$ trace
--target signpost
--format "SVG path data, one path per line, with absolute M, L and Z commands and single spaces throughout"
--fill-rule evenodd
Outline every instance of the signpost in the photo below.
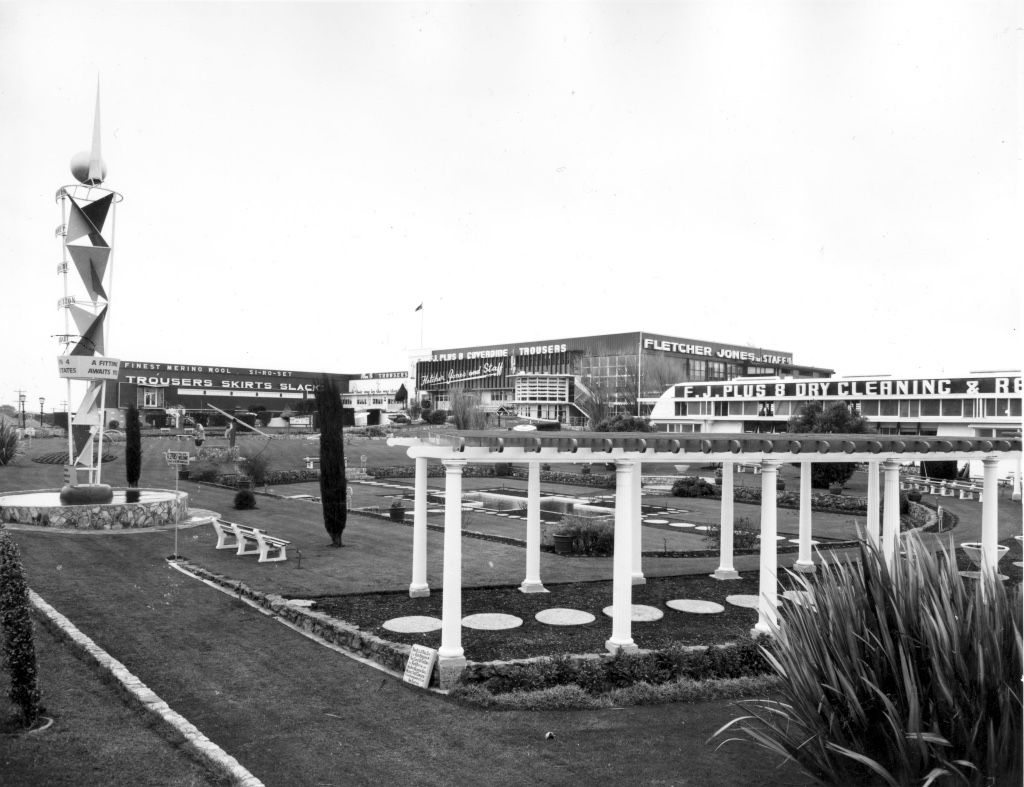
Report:
M 428 688 L 437 658 L 437 650 L 414 644 L 411 648 L 405 671 L 403 677 L 403 681 L 424 688 Z
M 165 457 L 168 465 L 174 468 L 175 486 L 175 492 L 178 493 L 178 481 L 181 468 L 187 468 L 189 464 L 193 459 L 188 451 L 165 451 Z M 178 552 L 178 535 L 179 523 L 175 522 L 175 533 L 174 556 L 175 560 L 179 557 Z

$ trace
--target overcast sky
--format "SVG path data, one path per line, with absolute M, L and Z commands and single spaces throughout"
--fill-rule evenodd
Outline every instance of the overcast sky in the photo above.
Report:
M 65 399 L 55 362 L 61 332 L 57 188 L 72 181 L 68 160 L 90 146 L 97 73 L 102 85 L 102 146 L 110 187 L 125 195 L 117 215 L 108 355 L 125 359 L 338 372 L 402 370 L 422 331 L 425 346 L 439 348 L 639 330 L 789 351 L 797 363 L 830 367 L 841 373 L 952 374 L 974 370 L 1020 368 L 1021 21 L 1014 2 L 698 2 L 683 3 L 17 3 L 0 3 L 0 138 L 3 142 L 0 223 L 5 246 L 1 404 L 27 390 L 30 410 Z

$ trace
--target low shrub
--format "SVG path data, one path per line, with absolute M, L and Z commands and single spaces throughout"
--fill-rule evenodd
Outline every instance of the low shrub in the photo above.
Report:
M 389 510 L 389 516 L 392 521 L 399 522 L 404 522 L 406 510 L 401 500 L 396 500 L 391 503 Z
M 499 477 L 507 477 L 512 475 L 512 465 L 509 463 L 494 463 L 493 468 L 494 476 Z
M 583 465 L 580 471 L 580 475 L 589 475 L 592 473 L 592 469 L 590 465 Z
M 936 552 L 912 533 L 905 538 L 906 557 L 896 559 L 890 569 L 876 547 L 861 543 L 858 560 L 824 562 L 813 584 L 799 574 L 793 577 L 813 598 L 813 605 L 790 605 L 780 612 L 780 624 L 768 648 L 768 660 L 782 680 L 777 701 L 763 700 L 740 704 L 748 715 L 733 720 L 715 734 L 754 743 L 797 764 L 817 781 L 831 784 L 928 784 L 1003 785 L 1020 784 L 1024 736 L 1022 726 L 1022 586 L 1009 589 L 991 572 L 971 581 L 960 576 L 955 553 L 944 548 Z
M 256 508 L 256 496 L 250 489 L 242 489 L 235 493 L 233 505 L 236 510 L 250 510 Z
M 113 429 L 115 430 L 120 428 L 120 421 L 114 419 L 109 422 L 108 427 L 109 429 Z
M 674 483 L 671 491 L 672 495 L 682 497 L 694 497 L 715 496 L 716 492 L 715 486 L 701 478 L 693 477 L 683 477 Z
M 433 425 L 443 425 L 447 422 L 448 413 L 446 410 L 435 409 L 423 413 L 423 418 L 426 423 Z
M 387 436 L 387 431 L 383 428 L 379 426 L 373 425 L 375 426 L 369 426 L 365 431 L 365 435 L 368 437 L 372 437 L 381 438 Z
M 699 682 L 703 681 L 754 677 L 771 674 L 771 667 L 756 642 L 747 641 L 734 645 L 701 649 L 674 647 L 656 651 L 638 652 L 620 651 L 613 656 L 585 658 L 561 656 L 513 665 L 496 674 L 476 683 L 464 679 L 463 685 L 479 685 L 492 695 L 548 690 L 558 687 L 573 687 L 593 696 L 640 685 L 659 686 L 682 680 Z
M 578 554 L 593 556 L 609 556 L 613 554 L 614 544 L 614 521 L 612 517 L 603 517 L 599 519 L 568 514 L 562 517 L 559 527 L 554 533 L 558 535 L 567 535 L 573 537 L 573 551 Z
M 741 517 L 734 520 L 733 539 L 733 550 L 745 550 L 758 549 L 760 545 L 758 537 L 759 532 L 749 518 Z M 706 544 L 712 549 L 719 550 L 721 543 L 721 525 L 709 525 L 704 537 Z
M 211 462 L 197 462 L 189 467 L 189 479 L 194 481 L 205 482 L 217 482 L 222 473 L 222 467 Z
M 911 490 L 906 493 L 907 499 L 912 502 L 920 503 L 922 499 L 922 492 L 918 490 Z
M 836 484 L 829 487 L 829 493 L 837 496 L 842 495 L 844 487 L 840 484 Z
M 245 453 L 240 457 L 239 464 L 241 469 L 250 480 L 254 486 L 261 486 L 266 484 L 268 475 L 270 468 L 270 459 L 262 450 Z
M 20 452 L 18 436 L 16 427 L 6 420 L 0 417 L 0 466 L 7 466 Z M 61 455 L 65 461 L 68 455 L 66 453 Z

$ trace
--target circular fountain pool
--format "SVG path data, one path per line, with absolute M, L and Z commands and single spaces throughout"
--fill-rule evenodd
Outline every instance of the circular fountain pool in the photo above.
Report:
M 138 500 L 128 501 L 126 489 L 114 490 L 112 501 L 100 504 L 65 505 L 60 502 L 60 490 L 40 490 L 0 494 L 0 522 L 26 524 L 56 528 L 92 530 L 135 529 L 182 522 L 188 519 L 188 493 L 181 491 L 151 489 L 129 490 L 133 493 L 138 492 Z

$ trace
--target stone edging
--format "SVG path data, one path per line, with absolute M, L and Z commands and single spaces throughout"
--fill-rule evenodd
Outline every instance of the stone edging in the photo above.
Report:
M 214 772 L 227 778 L 233 784 L 242 787 L 263 787 L 263 783 L 231 756 L 205 736 L 198 728 L 174 710 L 135 676 L 121 663 L 100 648 L 65 617 L 34 592 L 29 590 L 30 602 L 49 630 L 74 648 L 104 676 L 109 675 L 124 698 L 158 720 L 163 734 L 176 744 L 181 743 L 186 750 Z

